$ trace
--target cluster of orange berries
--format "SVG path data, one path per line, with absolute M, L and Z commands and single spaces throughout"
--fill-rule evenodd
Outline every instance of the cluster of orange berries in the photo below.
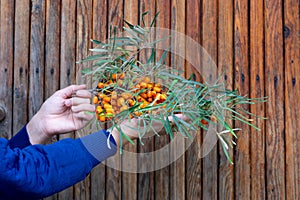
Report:
M 123 111 L 127 110 L 131 107 L 139 103 L 139 108 L 146 108 L 149 104 L 156 105 L 162 103 L 167 99 L 166 91 L 162 89 L 161 84 L 151 82 L 149 77 L 143 77 L 143 79 L 133 81 L 136 83 L 130 91 L 134 92 L 124 92 L 110 91 L 100 92 L 95 96 L 93 98 L 93 102 L 96 106 L 96 113 L 97 119 L 101 122 L 109 121 L 117 114 Z M 106 82 L 99 82 L 96 89 L 101 89 L 111 84 L 118 84 L 121 88 L 123 84 L 124 74 L 112 74 L 111 79 Z M 136 111 L 130 115 L 131 118 L 142 115 L 142 112 Z M 166 108 L 166 105 L 161 106 Z

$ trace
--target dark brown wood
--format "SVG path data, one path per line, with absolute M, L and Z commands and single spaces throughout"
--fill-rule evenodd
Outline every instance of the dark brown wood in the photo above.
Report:
M 14 20 L 14 3 L 7 1 L 1 1 L 0 6 L 1 13 L 0 14 L 0 31 L 1 29 L 0 36 L 0 61 L 1 59 L 0 68 L 0 91 L 1 97 L 0 102 L 0 106 L 4 107 L 7 112 L 5 119 L 0 123 L 0 136 L 6 138 L 10 138 L 12 135 L 12 126 L 13 108 L 12 103 L 13 97 L 12 99 L 13 91 L 12 85 L 13 71 L 13 38 L 14 32 L 13 34 Z
M 75 72 L 76 68 L 75 63 L 76 59 L 76 12 L 74 12 L 76 9 L 76 2 L 71 0 L 66 1 L 62 1 L 61 5 L 61 9 L 60 30 L 60 78 L 59 80 L 60 84 L 60 88 L 64 88 L 70 85 L 75 83 Z M 58 194 L 58 199 L 74 199 L 74 187 L 70 187 L 63 191 Z M 66 138 L 74 138 L 74 132 L 70 132 L 72 133 L 67 133 L 59 136 L 59 140 Z
M 107 166 L 106 175 L 106 199 L 113 199 L 117 200 L 122 198 L 122 173 L 116 169 L 108 167 Z M 121 32 L 123 25 L 123 1 L 121 0 L 110 0 L 112 1 L 108 1 L 108 18 L 107 31 L 109 31 L 110 24 L 113 27 L 117 27 Z M 119 162 L 120 162 L 118 157 L 115 158 L 111 160 L 112 165 L 117 166 Z M 119 151 L 116 152 L 119 153 Z
M 91 45 L 90 41 L 91 37 L 92 29 L 92 19 L 93 7 L 92 0 L 78 0 L 76 6 L 76 35 L 76 61 L 78 61 L 89 55 L 89 49 Z M 75 191 L 74 195 L 75 199 L 90 199 L 90 173 L 86 179 L 75 185 Z M 81 64 L 76 66 L 76 84 L 85 84 L 90 86 L 88 78 L 82 78 L 81 73 L 81 69 L 88 67 L 88 64 Z M 76 131 L 75 136 L 77 137 L 81 137 L 84 135 L 84 131 Z
M 38 111 L 44 100 L 44 82 L 45 60 L 45 21 L 46 13 L 45 6 L 46 2 L 42 0 L 31 1 L 31 23 L 30 46 L 30 67 L 29 65 L 30 70 L 29 98 L 29 119 Z
M 74 63 L 90 54 L 88 50 L 92 45 L 90 38 L 104 41 L 108 35 L 109 25 L 117 26 L 121 32 L 124 18 L 136 24 L 144 11 L 149 11 L 150 15 L 145 18 L 148 23 L 156 12 L 160 11 L 156 26 L 175 30 L 188 35 L 204 46 L 218 66 L 218 73 L 224 80 L 227 89 L 238 89 L 240 94 L 255 97 L 269 96 L 268 103 L 243 107 L 258 115 L 266 115 L 268 120 L 254 119 L 253 124 L 259 127 L 259 131 L 237 122 L 231 124 L 244 130 L 238 133 L 237 147 L 230 154 L 234 160 L 234 165 L 229 164 L 219 144 L 205 159 L 200 159 L 202 135 L 196 137 L 193 143 L 184 156 L 171 165 L 152 173 L 138 174 L 130 174 L 102 165 L 96 166 L 86 180 L 46 199 L 217 199 L 299 199 L 300 137 L 297 131 L 300 129 L 299 101 L 300 97 L 299 36 L 299 0 L 244 0 L 227 1 L 215 0 L 188 0 L 184 1 L 174 0 L 161 1 L 107 0 L 46 0 L 24 0 L 20 1 L 0 0 L 0 108 L 4 108 L 6 117 L 0 109 L 0 136 L 8 139 L 19 130 L 39 109 L 44 100 L 58 89 L 74 84 L 84 83 L 91 87 L 90 78 L 82 79 L 80 70 L 89 64 L 78 65 Z M 169 138 L 163 136 L 146 142 L 146 146 L 140 148 L 140 152 L 158 150 L 169 143 Z M 167 58 L 167 64 L 178 68 L 182 66 L 186 69 L 186 77 L 195 72 L 190 63 L 173 55 Z M 165 46 L 172 45 L 175 49 L 183 51 L 187 56 L 195 53 L 185 42 L 180 40 L 166 41 Z M 162 155 L 153 159 L 147 159 L 138 161 L 144 165 L 148 163 L 155 165 L 157 161 L 164 159 L 169 155 Z M 175 148 L 169 150 L 171 157 L 186 144 L 178 144 Z M 59 139 L 74 137 L 74 132 L 63 135 L 59 135 Z M 118 157 L 110 160 L 110 165 L 121 163 Z M 124 149 L 137 151 L 136 147 L 129 144 Z M 157 51 L 156 58 L 160 58 L 162 51 Z M 77 132 L 76 137 L 81 137 L 83 132 Z M 146 54 L 140 54 L 140 58 L 146 59 Z M 201 55 L 195 55 L 193 59 L 198 60 Z M 212 72 L 212 78 L 218 75 Z
M 170 166 L 170 199 L 185 199 L 185 156 L 184 154 L 176 160 L 174 157 L 177 153 L 183 151 L 185 148 L 185 144 L 183 140 L 174 144 L 173 149 L 171 146 L 170 153 L 170 160 L 175 160 Z M 171 0 L 171 29 L 176 32 L 184 34 L 185 32 L 185 12 L 186 8 L 185 1 Z M 175 68 L 175 69 L 184 70 L 185 59 L 181 56 L 185 56 L 185 42 L 183 38 L 177 36 L 175 32 L 175 37 L 171 39 L 171 44 L 177 53 L 171 56 L 171 66 Z M 180 135 L 177 137 L 181 137 Z
M 203 180 L 202 173 L 202 158 L 200 153 L 202 145 L 202 135 L 200 129 L 198 133 L 195 137 L 193 142 L 186 153 L 186 170 L 185 174 L 186 178 L 185 182 L 186 186 L 186 199 L 202 199 L 202 178 Z M 188 11 L 186 14 L 186 35 L 192 39 L 200 45 L 201 43 L 201 32 L 193 27 L 201 27 L 202 4 L 197 0 L 193 0 L 191 1 L 187 1 L 186 8 Z M 192 58 L 194 63 L 197 65 L 193 65 L 186 61 L 186 65 L 185 72 L 186 70 L 185 77 L 187 78 L 194 74 L 196 75 L 196 80 L 200 81 L 201 64 L 200 51 L 195 54 L 195 50 L 188 45 L 186 45 L 186 53 L 187 57 L 190 53 L 191 54 L 196 56 Z
M 92 28 L 93 26 L 92 35 L 92 39 L 95 39 L 101 41 L 105 41 L 107 37 L 107 5 L 108 1 L 106 0 L 94 0 L 93 3 L 93 23 Z M 105 186 L 106 182 L 105 171 L 105 165 L 101 164 L 100 164 L 92 170 L 91 175 L 91 199 L 104 200 L 105 200 Z
M 136 200 L 138 197 L 138 174 L 136 173 L 131 173 L 123 172 L 122 175 L 122 199 L 129 199 Z M 124 3 L 124 19 L 130 23 L 133 24 L 138 24 L 139 20 L 139 5 L 138 1 L 130 0 L 125 0 Z M 122 169 L 127 168 L 126 162 L 127 163 L 128 161 L 132 167 L 132 171 L 137 171 L 138 157 L 132 158 L 130 160 L 123 156 L 122 157 Z M 123 147 L 125 151 L 137 153 L 137 145 L 133 145 L 129 144 Z M 123 35 L 126 36 L 130 36 L 128 35 Z M 137 140 L 136 143 L 138 143 Z
M 234 47 L 233 40 L 234 26 L 233 15 L 234 17 L 233 8 L 233 1 L 219 1 L 218 10 L 218 72 L 218 76 L 225 85 L 226 89 L 232 90 L 233 86 L 233 60 L 234 54 L 233 47 Z M 219 150 L 218 183 L 218 195 L 220 199 L 234 199 L 234 165 L 230 164 L 227 158 L 224 153 L 220 143 L 219 144 Z M 229 149 L 229 154 L 233 160 L 234 158 L 233 151 Z M 232 121 L 230 121 L 230 125 L 232 125 Z
M 250 97 L 254 98 L 261 97 L 265 96 L 264 89 L 264 49 L 263 45 L 264 39 L 264 33 L 262 27 L 264 22 L 263 5 L 262 1 L 256 0 L 258 1 L 251 1 L 250 6 L 250 73 Z M 250 142 L 251 150 L 250 154 L 251 158 L 251 199 L 266 199 L 265 176 L 266 175 L 265 166 L 265 120 L 257 118 L 253 118 L 255 125 L 261 129 L 261 131 L 258 131 L 251 127 L 251 138 Z M 265 116 L 265 104 L 255 104 L 250 107 L 251 112 L 259 116 Z
M 19 106 L 14 106 L 13 111 L 14 115 L 13 120 L 13 133 L 15 133 L 23 127 L 28 121 L 28 93 L 29 75 L 28 77 L 29 63 L 28 59 L 29 51 L 29 44 L 30 22 L 30 0 L 26 0 L 15 4 L 15 19 L 14 42 L 14 88 L 13 105 L 17 105 Z
M 204 61 L 203 66 L 202 72 L 204 77 L 208 83 L 213 83 L 217 78 L 217 72 L 216 65 L 218 61 L 217 42 L 217 15 L 218 9 L 216 0 L 203 0 L 203 6 L 202 10 L 203 14 L 202 31 L 202 36 L 203 40 L 202 43 L 203 47 L 207 52 L 211 60 L 208 60 L 204 54 L 203 61 Z M 203 158 L 203 198 L 213 199 L 217 199 L 218 192 L 217 188 L 218 184 L 218 174 L 217 167 L 218 169 L 217 163 L 218 149 L 216 144 L 213 149 L 209 153 L 206 157 Z
M 299 37 L 300 29 L 299 16 L 300 2 L 295 0 L 284 0 L 284 24 L 283 29 L 285 49 L 284 61 L 285 69 L 284 85 L 285 91 L 284 97 L 285 107 L 285 148 L 286 146 L 285 153 L 286 157 L 285 160 L 285 164 L 286 172 L 285 170 L 286 181 L 285 185 L 286 191 L 286 199 L 300 199 L 300 138 L 299 134 L 300 126 L 300 116 L 299 112 L 300 108 L 299 102 L 300 96 L 300 83 L 299 85 L 300 77 L 300 35 Z
M 234 3 L 234 11 L 235 9 L 234 18 L 234 50 L 235 54 L 234 61 L 234 89 L 238 90 L 240 95 L 249 95 L 249 62 L 248 57 L 249 53 L 248 48 L 249 48 L 248 41 L 249 43 L 248 32 L 248 9 L 249 9 L 247 1 L 243 1 L 235 0 Z M 235 154 L 235 199 L 250 199 L 250 154 L 250 148 L 249 141 L 250 135 L 249 126 L 239 121 L 234 122 L 234 127 L 238 127 L 243 130 L 238 133 L 238 136 Z M 246 110 L 250 110 L 248 105 L 243 105 L 242 108 Z
M 45 41 L 46 39 L 45 54 L 45 99 L 51 96 L 54 92 L 58 90 L 60 82 L 59 80 L 60 74 L 60 27 L 61 9 L 60 0 L 46 0 L 46 36 Z
M 150 172 L 154 169 L 155 162 L 154 161 L 154 156 L 150 157 L 140 156 L 139 155 L 145 155 L 142 153 L 152 152 L 155 150 L 154 147 L 154 140 L 155 136 L 151 136 L 153 137 L 146 138 L 142 140 L 143 144 L 142 146 L 140 142 L 138 146 L 138 152 L 139 152 L 137 163 L 138 161 L 138 167 L 141 167 L 145 169 L 149 170 L 149 172 L 141 173 L 138 174 L 137 181 L 137 191 L 138 195 L 137 198 L 140 199 L 150 199 L 148 200 L 154 199 L 154 184 L 155 186 L 154 179 L 154 172 Z M 152 1 L 143 0 L 139 1 L 139 21 L 141 24 L 142 20 L 141 22 L 142 13 L 147 12 L 149 14 L 145 16 L 145 20 L 146 26 L 150 26 L 152 20 L 155 15 L 155 1 Z M 147 60 L 151 55 L 151 49 L 145 49 L 144 51 L 140 52 L 139 57 L 139 58 L 142 62 L 146 62 Z M 154 40 L 154 34 L 153 36 L 152 40 L 153 38 Z
M 0 122 L 4 120 L 6 116 L 7 115 L 6 110 L 4 106 L 0 106 Z
M 170 178 L 169 176 L 170 168 L 171 167 L 167 166 L 159 170 L 155 171 L 154 197 L 154 199 L 157 199 L 166 200 L 170 199 L 170 191 L 169 184 Z M 170 14 L 171 8 L 170 1 L 164 1 L 156 0 L 156 12 L 160 12 L 159 16 L 155 24 L 155 27 L 170 29 L 171 25 L 171 12 Z M 155 142 L 155 150 L 159 150 L 165 146 L 170 141 L 168 136 L 164 135 L 164 136 L 154 138 Z M 169 152 L 165 152 L 165 154 L 161 154 L 156 156 L 155 159 L 155 168 L 159 167 L 158 166 L 158 162 L 165 159 L 169 157 Z M 160 59 L 163 53 L 163 50 L 157 50 L 156 53 L 156 60 Z M 161 42 L 165 48 L 166 48 L 171 45 L 169 40 Z M 170 67 L 170 58 L 168 55 L 166 58 L 166 65 Z M 160 37 L 156 34 L 156 38 Z
M 284 187 L 285 176 L 284 137 L 284 105 L 283 101 L 284 97 L 284 73 L 283 68 L 284 64 L 283 53 L 283 39 L 282 8 L 282 4 L 279 0 L 271 1 L 264 1 L 265 21 L 265 67 L 266 95 L 271 99 L 266 106 L 266 116 L 270 119 L 266 121 L 266 160 L 267 164 L 266 169 L 267 173 L 266 176 L 267 198 L 272 199 L 276 198 L 283 199 L 285 198 L 285 185 Z

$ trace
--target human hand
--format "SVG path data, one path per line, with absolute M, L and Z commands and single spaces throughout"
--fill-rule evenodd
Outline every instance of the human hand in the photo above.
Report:
M 119 126 L 123 133 L 127 135 L 131 140 L 134 140 L 140 138 L 140 132 L 138 128 L 144 128 L 142 125 L 141 119 L 135 118 L 134 118 L 130 120 L 131 121 L 127 120 L 123 121 Z M 149 129 L 148 125 L 146 125 L 147 131 L 145 135 L 142 137 L 149 137 L 149 135 L 154 135 L 155 133 L 159 133 L 163 128 L 163 124 L 162 122 L 157 120 L 153 120 L 151 125 L 153 129 Z M 120 133 L 117 128 L 115 128 L 110 132 L 113 137 L 118 147 L 120 146 Z M 187 121 L 188 119 L 185 115 L 181 114 L 175 114 L 176 117 L 184 120 Z M 122 139 L 122 145 L 126 145 L 129 141 L 125 139 Z M 173 120 L 174 122 L 173 117 L 167 117 L 172 124 Z
M 27 130 L 30 140 L 31 144 L 41 144 L 45 143 L 51 139 L 54 135 L 68 132 L 78 130 L 86 126 L 89 121 L 93 118 L 93 114 L 89 114 L 85 111 L 94 112 L 95 108 L 90 102 L 91 95 L 89 91 L 85 90 L 87 86 L 83 85 L 72 85 L 56 92 L 44 102 L 37 114 L 33 117 L 27 125 Z

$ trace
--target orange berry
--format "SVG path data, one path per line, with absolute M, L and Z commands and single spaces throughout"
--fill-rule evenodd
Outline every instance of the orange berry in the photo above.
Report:
M 130 106 L 133 106 L 135 102 L 133 101 L 135 100 L 129 99 L 128 102 Z
M 207 125 L 209 123 L 204 119 L 202 119 L 201 122 L 202 124 Z
M 165 101 L 167 98 L 166 94 L 161 94 L 160 99 L 160 100 Z
M 146 92 L 142 93 L 141 92 L 140 96 L 145 99 L 148 97 L 146 93 Z
M 97 88 L 103 88 L 104 87 L 104 83 L 100 82 L 99 82 L 97 86 L 99 87 Z
M 93 104 L 98 104 L 99 101 L 97 96 L 94 96 L 93 99 Z
M 111 100 L 111 98 L 107 96 L 103 98 L 103 101 L 108 102 L 112 101 Z
M 107 114 L 113 114 L 114 113 L 114 109 L 110 108 L 107 108 L 106 111 Z
M 146 88 L 147 87 L 147 83 L 143 82 L 141 82 L 140 85 L 141 88 Z
M 99 120 L 102 122 L 105 122 L 106 118 L 103 116 L 99 116 Z
M 120 78 L 119 76 L 120 79 L 124 79 L 125 75 L 125 73 L 120 74 Z
M 101 106 L 97 106 L 96 109 L 96 113 L 98 113 L 98 114 L 102 112 L 103 110 Z
M 157 93 L 161 92 L 161 89 L 158 87 L 156 85 L 153 89 L 153 91 L 156 91 Z
M 104 103 L 104 106 L 103 104 L 104 109 L 112 108 L 112 105 L 108 104 L 109 103 Z
M 103 99 L 106 95 L 102 93 L 99 93 L 98 96 L 99 98 Z
M 152 92 L 150 91 L 147 92 L 147 97 L 150 98 L 152 97 Z
M 156 97 L 156 91 L 151 91 L 152 95 L 152 97 Z
M 153 84 L 152 83 L 148 83 L 147 86 L 148 89 L 152 89 L 153 88 Z
M 112 74 L 112 79 L 115 80 L 117 79 L 117 74 Z
M 152 98 L 148 98 L 148 102 L 152 102 L 154 100 Z

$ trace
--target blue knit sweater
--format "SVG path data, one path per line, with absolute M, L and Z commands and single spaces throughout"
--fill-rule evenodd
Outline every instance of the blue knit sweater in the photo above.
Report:
M 11 200 L 18 199 L 28 199 L 33 200 L 49 196 L 64 189 L 69 187 L 85 178 L 90 173 L 91 169 L 101 162 L 116 153 L 117 148 L 114 139 L 110 137 L 111 148 L 107 148 L 107 140 L 108 134 L 105 130 L 94 133 L 79 139 L 64 139 L 55 143 L 47 145 L 31 145 L 28 136 L 25 125 L 20 132 L 10 140 L 0 138 L 0 199 L 7 199 Z

